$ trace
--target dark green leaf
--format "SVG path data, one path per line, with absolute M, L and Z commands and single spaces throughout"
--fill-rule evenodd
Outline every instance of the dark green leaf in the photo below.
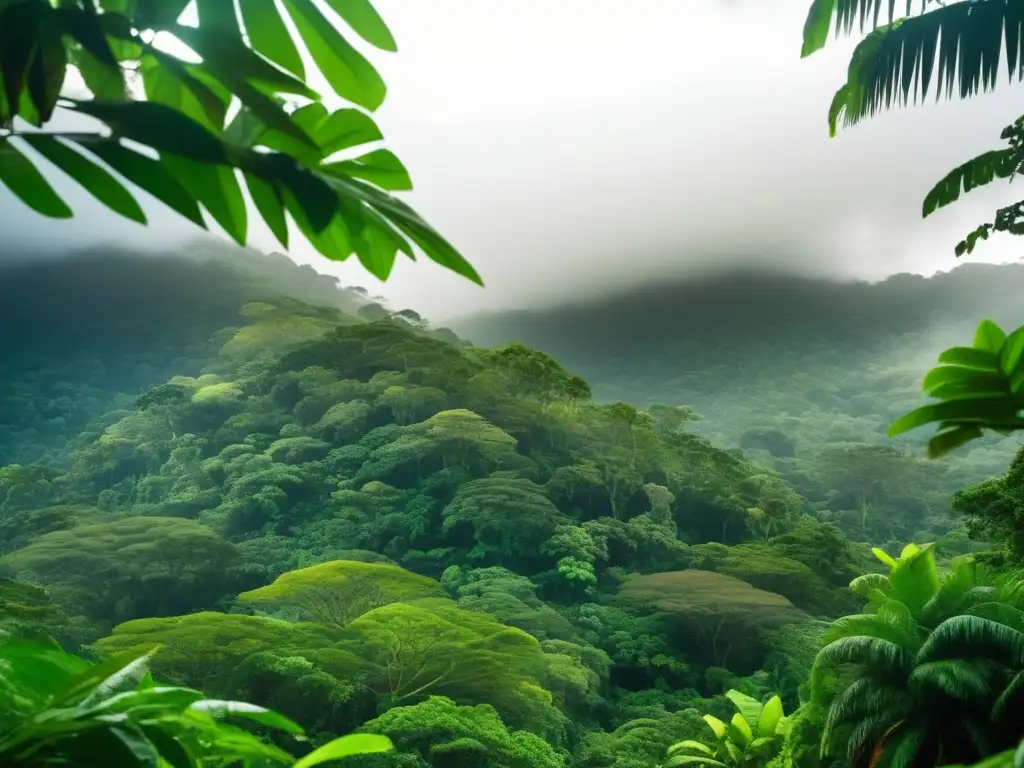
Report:
M 4 96 L 11 118 L 20 111 L 21 94 L 26 82 L 30 64 L 36 51 L 42 14 L 45 9 L 44 4 L 37 2 L 6 3 L 0 10 L 0 72 L 3 78 Z
M 194 120 L 168 106 L 152 102 L 74 102 L 76 111 L 96 117 L 109 125 L 117 135 L 128 138 L 158 150 L 189 158 L 199 163 L 223 164 L 228 162 L 227 149 L 220 140 Z
M 126 96 L 126 86 L 123 75 L 123 71 L 118 67 L 113 69 L 101 63 L 86 49 L 79 47 L 73 51 L 72 63 L 78 70 L 86 85 L 97 99 L 112 101 L 124 100 Z
M 925 406 L 901 417 L 891 424 L 887 433 L 891 437 L 927 424 L 939 422 L 949 422 L 971 424 L 986 426 L 990 424 L 1007 425 L 1018 421 L 1018 413 L 1024 404 L 1015 399 L 1002 399 L 981 398 L 977 399 L 962 399 L 945 401 Z
M 251 197 L 260 215 L 283 248 L 288 249 L 288 229 L 284 206 L 283 195 L 276 183 L 272 184 L 251 174 L 245 173 L 244 177 Z
M 965 194 L 976 188 L 986 185 L 997 179 L 1008 178 L 1015 172 L 1021 161 L 1016 151 L 1011 149 L 1004 149 L 987 152 L 972 159 L 951 171 L 929 191 L 923 202 L 923 214 L 925 218 L 938 209 L 958 200 L 962 190 Z
M 341 216 L 335 216 L 327 227 L 319 231 L 312 227 L 306 212 L 289 189 L 284 189 L 284 196 L 286 207 L 300 230 L 313 247 L 324 256 L 333 261 L 343 261 L 349 258 L 354 251 L 348 235 L 346 224 Z
M 938 458 L 971 441 L 983 437 L 983 430 L 976 426 L 956 426 L 937 433 L 928 441 L 928 458 Z
M 349 44 L 334 25 L 324 17 L 311 0 L 283 0 L 312 57 L 334 91 L 343 98 L 372 111 L 381 105 L 386 95 L 386 87 L 379 74 L 365 58 Z
M 233 0 L 196 0 L 196 5 L 200 28 L 213 31 L 236 38 L 241 39 L 241 32 L 236 15 Z M 273 5 L 272 1 L 268 3 L 269 5 Z
M 1001 372 L 980 371 L 953 365 L 935 367 L 925 375 L 922 386 L 926 393 L 935 397 L 941 397 L 935 392 L 940 388 L 951 384 L 974 389 L 980 392 L 1001 391 L 1005 395 L 1009 393 L 1008 378 Z
M 200 227 L 206 230 L 206 225 L 195 199 L 168 170 L 161 162 L 122 145 L 115 140 L 96 137 L 75 139 L 81 146 L 95 155 L 122 176 Z
M 26 134 L 21 137 L 39 153 L 70 176 L 98 200 L 112 210 L 134 221 L 145 224 L 147 220 L 143 211 L 137 202 L 127 189 L 108 172 L 81 154 L 71 149 L 52 136 Z
M 119 69 L 119 63 L 113 52 L 107 39 L 103 24 L 100 16 L 89 11 L 65 8 L 56 11 L 55 16 L 63 32 L 71 37 L 99 63 L 112 72 Z M 109 20 L 106 26 L 111 26 Z
M 36 41 L 36 52 L 28 68 L 27 79 L 28 90 L 41 122 L 48 122 L 52 116 L 65 79 L 68 63 L 66 50 L 61 37 L 61 30 L 56 16 L 52 11 L 42 16 Z
M 157 726 L 143 724 L 141 727 L 146 736 L 158 751 L 161 758 L 170 764 L 174 768 L 196 768 L 196 764 L 191 758 L 184 746 L 164 730 Z
M 54 218 L 69 218 L 73 216 L 73 212 L 54 190 L 32 162 L 8 141 L 0 141 L 0 181 L 24 203 L 42 215 Z
M 264 0 L 240 0 L 239 4 L 249 40 L 254 49 L 278 65 L 300 78 L 305 79 L 305 72 L 301 57 L 279 13 L 275 3 Z
M 369 0 L 327 0 L 327 4 L 358 34 L 365 40 L 378 48 L 392 52 L 397 51 L 397 45 L 390 31 Z

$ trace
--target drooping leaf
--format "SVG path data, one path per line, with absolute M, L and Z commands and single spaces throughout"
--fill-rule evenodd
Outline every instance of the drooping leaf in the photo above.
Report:
M 129 191 L 115 178 L 103 168 L 61 142 L 53 136 L 38 134 L 25 134 L 22 138 L 31 146 L 48 160 L 66 173 L 98 200 L 113 211 L 134 221 L 145 224 L 147 220 L 144 212 Z
M 164 164 L 194 199 L 199 201 L 229 236 L 241 245 L 245 244 L 247 228 L 247 214 L 244 200 L 234 169 L 228 165 L 197 162 L 194 158 L 166 155 L 162 159 Z
M 245 702 L 216 700 L 201 700 L 192 704 L 190 708 L 196 711 L 203 712 L 219 719 L 231 716 L 248 719 L 263 725 L 274 728 L 294 734 L 302 735 L 304 731 L 299 725 L 290 719 L 272 710 Z
M 987 152 L 972 159 L 954 169 L 935 185 L 926 196 L 923 203 L 923 214 L 926 218 L 938 209 L 958 200 L 961 194 L 961 190 L 965 194 L 977 188 L 988 184 L 997 179 L 1007 178 L 1015 173 L 1021 162 L 1021 157 L 1012 148 Z
M 326 0 L 327 4 L 355 31 L 365 40 L 378 48 L 392 52 L 397 51 L 397 45 L 390 31 L 369 0 Z
M 152 102 L 123 102 L 119 103 L 95 101 L 89 102 L 78 101 L 73 103 L 75 110 L 99 119 L 108 124 L 117 134 L 158 150 L 189 158 L 197 163 L 224 164 L 228 162 L 227 150 L 220 140 L 194 120 L 168 106 Z
M 9 141 L 0 140 L 0 182 L 24 203 L 42 215 L 54 218 L 69 218 L 73 215 L 72 211 L 30 160 Z
M 159 161 L 121 144 L 116 140 L 99 137 L 79 137 L 69 137 L 100 159 L 126 179 L 145 191 L 201 228 L 206 229 L 206 224 L 196 200 L 165 166 Z
M 288 249 L 288 228 L 284 205 L 283 195 L 278 185 L 270 183 L 247 172 L 244 176 L 249 193 L 260 215 L 282 247 Z
M 239 5 L 248 37 L 253 48 L 269 59 L 297 77 L 305 79 L 305 72 L 303 62 L 289 32 L 280 15 L 275 3 L 264 0 L 239 0 Z
M 312 57 L 334 91 L 343 98 L 372 111 L 380 106 L 386 96 L 386 86 L 374 67 L 344 38 L 338 30 L 319 10 L 311 0 L 283 0 Z
M 381 140 L 383 136 L 373 119 L 365 113 L 354 109 L 340 109 L 330 114 L 318 127 L 313 135 L 322 149 L 324 157 L 328 158 L 337 152 L 367 143 Z
M 391 191 L 411 190 L 413 186 L 408 172 L 399 159 L 390 151 L 381 149 L 350 160 L 327 164 L 323 168 L 324 172 L 363 179 L 383 189 Z

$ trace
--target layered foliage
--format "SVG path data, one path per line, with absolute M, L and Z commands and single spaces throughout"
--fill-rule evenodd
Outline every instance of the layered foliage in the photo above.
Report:
M 435 261 L 479 283 L 479 276 L 454 248 L 390 191 L 411 189 L 410 177 L 400 160 L 387 149 L 366 149 L 384 137 L 370 114 L 382 104 L 387 89 L 377 70 L 342 33 L 341 21 L 364 42 L 388 52 L 398 49 L 390 31 L 368 1 L 320 5 L 310 0 L 288 0 L 282 4 L 252 0 L 235 5 L 208 0 L 196 4 L 197 19 L 186 19 L 187 0 L 125 3 L 108 0 L 12 0 L 1 7 L 3 91 L 0 95 L 0 181 L 24 203 L 45 217 L 68 218 L 73 212 L 40 171 L 35 154 L 60 170 L 110 210 L 143 224 L 147 216 L 124 182 L 130 183 L 204 229 L 204 211 L 241 245 L 247 241 L 248 213 L 242 182 L 260 218 L 286 249 L 289 244 L 289 220 L 323 256 L 342 261 L 354 254 L 369 272 L 386 280 L 400 251 L 414 259 L 414 246 Z M 336 97 L 351 105 L 329 111 L 306 71 L 311 62 Z M 103 125 L 103 131 L 58 128 L 72 118 Z M 72 75 L 78 75 L 86 90 L 71 87 Z

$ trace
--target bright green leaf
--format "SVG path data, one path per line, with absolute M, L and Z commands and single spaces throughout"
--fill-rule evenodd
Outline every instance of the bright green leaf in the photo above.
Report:
M 365 40 L 378 48 L 392 52 L 397 51 L 397 45 L 390 31 L 369 0 L 326 0 L 327 4 L 358 34 Z
M 8 141 L 0 141 L 0 181 L 24 203 L 42 215 L 54 218 L 69 218 L 73 216 L 73 212 L 54 190 L 32 162 Z
M 352 734 L 335 739 L 325 744 L 299 760 L 294 764 L 293 768 L 310 768 L 334 760 L 356 755 L 386 752 L 393 750 L 393 745 L 390 739 L 384 736 L 372 734 Z

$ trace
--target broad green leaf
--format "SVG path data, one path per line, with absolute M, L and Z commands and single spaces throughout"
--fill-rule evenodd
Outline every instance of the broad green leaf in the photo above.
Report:
M 137 653 L 119 654 L 94 665 L 73 681 L 59 699 L 62 705 L 73 705 L 81 703 L 85 706 L 93 706 L 102 698 L 124 690 L 118 686 L 132 687 L 138 684 L 148 668 L 148 663 L 154 649 L 141 654 Z
M 754 753 L 765 750 L 773 746 L 777 743 L 777 736 L 757 737 L 750 744 L 748 749 Z
M 390 276 L 398 251 L 402 250 L 408 253 L 411 249 L 401 236 L 392 229 L 390 225 L 365 206 L 347 202 L 342 205 L 341 213 L 346 223 L 354 249 L 361 264 L 375 276 L 384 281 Z
M 945 401 L 925 406 L 909 413 L 894 421 L 889 427 L 888 434 L 891 437 L 921 426 L 937 422 L 963 422 L 984 427 L 989 425 L 1006 426 L 1024 424 L 1017 415 L 1022 406 L 1020 402 L 1011 399 L 1003 400 L 988 398 L 979 399 L 962 399 Z
M 192 704 L 190 708 L 196 711 L 203 712 L 219 719 L 233 716 L 248 719 L 263 725 L 299 735 L 303 735 L 304 731 L 298 724 L 283 715 L 273 711 L 250 703 L 234 701 L 210 700 L 200 700 Z
M 390 31 L 369 0 L 326 0 L 327 4 L 358 34 L 365 40 L 378 48 L 392 52 L 397 51 L 397 45 Z
M 249 168 L 250 172 L 267 180 L 277 181 L 292 193 L 296 201 L 302 206 L 309 224 L 315 232 L 321 231 L 330 224 L 338 208 L 338 195 L 322 176 L 297 163 L 293 158 L 283 154 L 265 154 L 261 153 L 254 156 Z
M 79 137 L 74 139 L 82 147 L 95 155 L 122 176 L 201 228 L 206 229 L 206 224 L 196 200 L 188 191 L 161 162 L 122 145 L 114 139 L 92 137 L 86 138 Z
M 55 643 L 51 644 L 8 636 L 0 636 L 0 681 L 7 687 L 14 686 L 24 695 L 31 696 L 38 704 L 62 691 L 77 676 L 88 670 L 88 664 L 83 660 L 66 652 Z
M 746 748 L 753 739 L 753 735 L 749 724 L 742 714 L 738 712 L 733 715 L 728 727 L 728 739 L 741 748 Z
M 247 173 L 244 176 L 249 193 L 261 217 L 281 245 L 286 249 L 288 248 L 288 229 L 283 196 L 276 184 L 273 184 Z
M 724 694 L 739 711 L 749 726 L 755 726 L 759 721 L 762 710 L 762 706 L 760 702 L 753 698 L 735 689 L 731 689 Z
M 979 325 L 976 331 L 974 341 L 974 347 L 985 350 L 999 356 L 1007 337 L 1006 333 L 993 321 L 989 319 L 985 319 Z
M 774 740 L 777 728 L 784 714 L 783 705 L 780 697 L 775 695 L 765 703 L 762 709 L 757 731 L 759 738 L 758 740 L 766 738 L 770 740 Z
M 229 236 L 240 245 L 245 245 L 247 229 L 247 213 L 243 195 L 233 168 L 226 165 L 214 165 L 198 162 L 190 158 L 166 155 L 162 158 L 165 165 L 194 199 L 198 200 Z
M 283 21 L 274 2 L 266 0 L 239 0 L 239 4 L 248 37 L 253 48 L 284 69 L 305 80 L 305 72 L 301 56 L 294 43 L 290 33 Z
M 379 74 L 365 58 L 349 44 L 334 25 L 327 20 L 311 0 L 283 0 L 284 4 L 318 67 L 334 91 L 343 98 L 372 111 L 381 105 L 386 95 L 386 87 Z
M 727 731 L 727 727 L 725 723 L 711 715 L 704 715 L 703 719 L 713 731 L 717 739 L 721 739 L 725 737 Z
M 385 190 L 394 191 L 411 190 L 413 186 L 407 170 L 398 158 L 388 150 L 382 149 L 358 157 L 352 160 L 338 162 L 325 165 L 322 170 L 333 175 L 349 176 L 365 180 Z
M 1024 327 L 1017 329 L 1009 334 L 1000 354 L 1000 362 L 1002 370 L 1006 375 L 1011 375 L 1017 371 L 1024 353 Z
M 66 752 L 72 765 L 91 766 L 124 766 L 134 768 L 159 768 L 160 757 L 156 748 L 139 727 L 130 723 L 121 723 L 102 728 L 83 729 L 75 738 L 65 740 L 61 751 Z
M 383 139 L 382 133 L 372 118 L 365 113 L 354 109 L 341 109 L 332 113 L 318 127 L 313 135 L 323 151 L 323 156 L 327 158 L 342 150 Z
M 79 101 L 74 103 L 75 110 L 94 117 L 106 123 L 120 135 L 160 151 L 188 158 L 200 164 L 223 164 L 228 162 L 226 147 L 219 139 L 195 121 L 174 109 L 165 105 L 151 102 L 85 102 Z
M 925 605 L 938 593 L 940 581 L 934 558 L 934 550 L 930 547 L 913 550 L 905 550 L 896 566 L 892 571 L 889 578 L 894 598 L 909 608 L 916 614 L 921 612 Z
M 197 768 L 195 763 L 183 745 L 163 728 L 158 726 L 142 723 L 140 728 L 159 753 L 160 757 L 172 768 Z
M 1009 395 L 1009 381 L 1003 372 L 980 371 L 955 365 L 944 365 L 931 369 L 925 376 L 922 383 L 923 388 L 926 393 L 933 396 L 945 399 L 940 393 L 948 385 L 954 385 L 968 391 L 986 392 L 1001 391 L 1003 395 Z
M 145 224 L 148 220 L 138 203 L 127 189 L 107 171 L 78 152 L 71 149 L 52 136 L 39 134 L 26 134 L 21 137 L 34 149 L 76 181 L 99 201 L 112 210 L 134 221 Z
M 929 439 L 927 450 L 929 458 L 938 458 L 945 455 L 967 443 L 984 436 L 983 430 L 976 426 L 964 426 L 958 425 L 939 431 Z
M 73 39 L 99 64 L 103 66 L 112 74 L 120 71 L 119 64 L 106 37 L 103 16 L 75 8 L 60 8 L 55 11 L 54 15 L 62 31 Z
M 32 162 L 9 141 L 0 140 L 0 182 L 24 203 L 40 214 L 53 218 L 70 218 L 74 213 L 54 190 Z
M 998 354 L 989 350 L 972 347 L 953 347 L 942 352 L 939 357 L 939 363 L 956 365 L 977 370 L 998 372 L 1000 368 Z
M 310 768 L 331 761 L 355 755 L 387 752 L 393 750 L 393 745 L 390 739 L 384 736 L 372 734 L 352 734 L 335 739 L 325 744 L 299 760 L 294 764 L 293 768 Z

